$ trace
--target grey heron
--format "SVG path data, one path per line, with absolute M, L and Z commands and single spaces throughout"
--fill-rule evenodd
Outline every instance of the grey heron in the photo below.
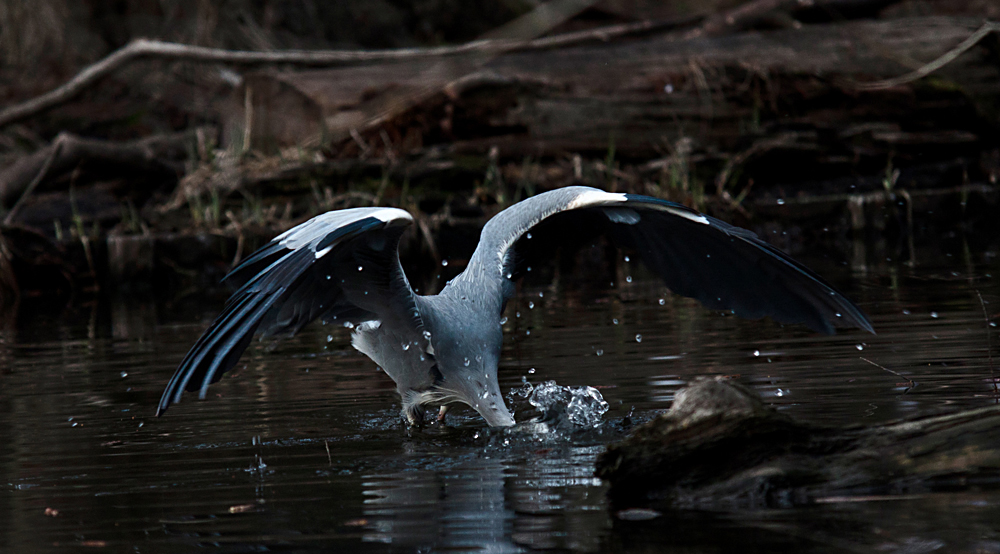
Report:
M 537 235 L 549 232 L 602 232 L 620 247 L 629 248 L 675 293 L 694 298 L 709 308 L 729 311 L 750 320 L 769 316 L 779 322 L 803 324 L 816 331 L 831 334 L 836 327 L 853 327 L 874 332 L 863 311 L 816 274 L 749 231 L 702 214 L 684 205 L 651 197 L 576 186 L 553 190 L 516 203 L 488 220 L 465 270 L 435 295 L 420 296 L 412 290 L 399 262 L 398 246 L 402 233 L 414 221 L 408 212 L 394 208 L 356 208 L 326 212 L 283 233 L 243 261 L 225 278 L 238 287 L 217 319 L 188 352 L 167 385 L 157 408 L 159 416 L 186 391 L 197 391 L 203 399 L 209 386 L 235 365 L 255 334 L 294 333 L 318 317 L 353 327 L 352 345 L 379 365 L 396 384 L 405 417 L 411 425 L 422 425 L 425 407 L 462 402 L 474 408 L 492 427 L 512 426 L 515 422 L 500 393 L 497 374 L 502 342 L 502 312 L 527 268 L 523 260 L 534 250 L 548 246 Z

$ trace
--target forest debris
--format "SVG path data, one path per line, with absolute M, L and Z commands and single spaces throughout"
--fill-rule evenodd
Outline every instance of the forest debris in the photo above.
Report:
M 157 135 L 131 141 L 112 141 L 80 137 L 66 132 L 60 133 L 52 143 L 0 170 L 0 204 L 8 206 L 17 198 L 23 198 L 37 186 L 40 176 L 50 179 L 71 170 L 83 163 L 98 164 L 105 163 L 117 168 L 130 168 L 150 172 L 165 172 L 179 175 L 184 173 L 182 160 L 186 158 L 197 133 L 196 128 L 185 132 Z
M 597 41 L 601 42 L 632 35 L 690 27 L 685 31 L 674 32 L 671 38 L 676 40 L 710 37 L 745 29 L 777 12 L 790 13 L 816 7 L 837 9 L 845 0 L 825 0 L 805 2 L 798 0 L 753 0 L 730 10 L 703 17 L 696 17 L 673 21 L 640 21 L 562 34 L 550 37 L 537 38 L 592 4 L 595 0 L 551 0 L 478 40 L 459 45 L 421 48 L 406 48 L 375 51 L 353 50 L 337 50 L 237 51 L 144 39 L 136 39 L 102 59 L 86 67 L 68 82 L 44 94 L 0 110 L 0 127 L 31 117 L 70 100 L 105 77 L 138 59 L 162 59 L 204 63 L 224 63 L 234 65 L 261 65 L 336 66 L 367 63 L 405 62 L 463 56 L 478 57 L 483 60 L 505 53 L 556 48 Z M 886 6 L 899 0 L 851 0 L 854 10 L 863 5 Z M 400 102 L 406 107 L 414 102 Z
M 1000 405 L 870 427 L 831 428 L 796 421 L 769 408 L 751 389 L 723 378 L 700 378 L 678 392 L 672 409 L 635 429 L 624 441 L 610 445 L 598 459 L 596 475 L 611 482 L 612 500 L 632 506 L 640 502 L 661 506 L 724 510 L 807 505 L 834 497 L 910 494 L 960 487 L 1000 487 Z
M 3 224 L 8 226 L 12 224 L 25 201 L 34 191 L 34 190 L 48 174 L 54 162 L 58 157 L 68 135 L 64 134 L 60 134 L 48 149 L 49 151 L 44 163 L 30 183 L 26 186 L 15 204 L 10 209 L 3 220 Z
M 413 60 L 448 57 L 464 54 L 493 54 L 509 51 L 550 48 L 595 40 L 605 40 L 677 24 L 673 22 L 658 22 L 643 21 L 533 40 L 502 39 L 480 40 L 453 46 L 422 47 L 380 50 L 337 50 L 237 51 L 144 39 L 135 39 L 106 57 L 83 69 L 68 82 L 47 93 L 0 110 L 0 128 L 35 115 L 70 100 L 105 77 L 137 59 L 155 58 L 203 63 L 226 63 L 235 65 L 286 64 L 313 66 L 334 66 L 348 64 Z
M 878 21 L 859 21 L 730 36 L 723 40 L 706 36 L 678 39 L 676 34 L 648 34 L 630 41 L 506 53 L 489 60 L 454 58 L 445 63 L 428 60 L 308 71 L 262 72 L 248 75 L 243 86 L 254 88 L 254 144 L 318 144 L 328 140 L 341 149 L 340 156 L 374 155 L 358 145 L 358 134 L 370 148 L 379 133 L 387 132 L 397 153 L 439 142 L 454 142 L 456 151 L 486 152 L 495 145 L 507 156 L 560 152 L 606 152 L 612 140 L 621 156 L 658 156 L 664 145 L 688 135 L 698 143 L 717 143 L 721 137 L 737 136 L 766 106 L 759 90 L 755 101 L 745 88 L 760 78 L 766 88 L 771 80 L 794 80 L 789 94 L 808 98 L 836 88 L 836 83 L 892 76 L 910 68 L 897 59 L 932 59 L 942 55 L 982 25 L 974 18 L 926 17 Z M 998 92 L 981 58 L 950 69 L 947 78 L 977 90 Z M 837 111 L 815 115 L 819 127 L 865 115 L 849 111 L 852 103 Z M 967 132 L 945 139 L 962 142 L 976 138 Z M 899 136 L 898 140 L 911 141 L 931 138 Z M 844 88 L 844 94 L 856 94 L 853 84 Z M 808 122 L 812 114 L 806 112 L 799 118 Z M 419 107 L 408 100 L 420 96 Z
M 897 77 L 869 83 L 861 83 L 856 86 L 861 90 L 876 90 L 890 88 L 911 82 L 927 76 L 955 60 L 962 54 L 974 46 L 991 33 L 1000 32 L 1000 23 L 987 21 L 969 37 L 947 52 L 934 60 L 907 74 Z

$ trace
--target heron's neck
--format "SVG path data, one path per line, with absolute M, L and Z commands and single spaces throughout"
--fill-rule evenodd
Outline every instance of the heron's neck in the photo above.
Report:
M 494 317 L 499 318 L 505 297 L 510 292 L 504 287 L 512 285 L 509 280 L 502 279 L 496 267 L 487 267 L 472 260 L 469 265 L 464 271 L 449 282 L 439 295 L 447 301 L 488 317 Z

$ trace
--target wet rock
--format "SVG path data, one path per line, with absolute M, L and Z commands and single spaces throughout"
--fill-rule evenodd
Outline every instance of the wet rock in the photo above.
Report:
M 1000 487 L 1000 405 L 948 415 L 915 419 L 874 427 L 831 428 L 802 423 L 775 412 L 747 387 L 721 378 L 699 379 L 679 392 L 671 410 L 636 428 L 629 437 L 611 446 L 598 458 L 596 474 L 611 483 L 611 500 L 620 505 L 650 504 L 659 508 L 739 509 L 792 506 L 834 502 L 885 495 L 912 494 L 971 487 Z

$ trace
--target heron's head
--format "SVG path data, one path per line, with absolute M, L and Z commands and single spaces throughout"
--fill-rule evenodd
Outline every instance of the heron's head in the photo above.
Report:
M 437 373 L 434 386 L 426 393 L 425 402 L 445 404 L 459 402 L 469 405 L 479 413 L 491 427 L 505 427 L 514 425 L 514 420 L 501 395 L 498 378 L 499 347 L 492 347 L 481 339 L 472 344 L 463 341 L 459 340 L 442 341 L 436 347 Z

